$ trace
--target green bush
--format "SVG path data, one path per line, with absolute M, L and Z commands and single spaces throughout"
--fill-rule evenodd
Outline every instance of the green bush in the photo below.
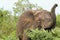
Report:
M 16 35 L 16 31 L 13 31 L 10 35 L 6 37 L 6 35 L 3 40 L 17 40 Z
M 32 30 L 32 32 L 27 32 L 27 36 L 30 38 L 32 39 L 30 40 L 54 40 L 54 38 L 51 32 L 45 31 L 46 30 L 42 30 L 34 29 L 36 30 Z
M 11 15 L 11 13 L 9 11 L 5 10 L 0 10 L 0 40 L 17 40 L 16 37 L 16 24 L 18 16 L 15 16 Z M 60 40 L 60 15 L 57 15 L 56 19 L 57 17 L 56 22 L 56 26 L 51 32 L 39 30 L 37 29 L 31 31 L 33 32 L 27 32 L 27 36 L 31 38 L 33 40 Z

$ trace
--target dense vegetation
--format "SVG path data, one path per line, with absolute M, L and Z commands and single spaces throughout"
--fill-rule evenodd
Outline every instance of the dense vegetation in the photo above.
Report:
M 13 10 L 14 13 L 9 12 L 8 10 L 0 9 L 0 40 L 16 40 L 16 23 L 20 14 L 21 13 L 26 10 L 30 9 L 34 8 L 34 7 L 38 9 L 42 9 L 42 8 L 36 5 L 32 4 L 29 4 L 31 3 L 27 0 L 17 0 L 19 1 L 15 3 L 15 6 L 17 6 L 13 8 L 14 12 Z M 39 29 L 33 30 L 31 31 L 33 32 L 27 32 L 27 36 L 30 37 L 31 37 L 32 40 L 60 40 L 60 15 L 57 15 L 56 18 L 57 18 L 56 21 L 56 25 L 55 29 L 54 29 L 50 32 L 48 33 L 47 31 L 37 30 Z M 22 2 L 26 2 L 26 4 L 22 4 Z M 27 8 L 28 8 L 29 9 L 27 9 Z M 12 14 L 13 14 L 13 15 L 12 16 Z
M 17 16 L 14 16 L 10 14 L 11 13 L 6 10 L 1 9 L 0 12 L 0 40 L 16 40 L 16 22 L 18 18 Z M 27 34 L 29 38 L 30 36 L 32 40 L 60 40 L 60 15 L 57 15 L 56 18 L 57 18 L 56 21 L 56 25 L 55 29 L 54 29 L 50 32 L 48 33 L 47 31 L 37 30 L 39 29 L 33 30 L 31 31 L 33 32 L 28 32 Z

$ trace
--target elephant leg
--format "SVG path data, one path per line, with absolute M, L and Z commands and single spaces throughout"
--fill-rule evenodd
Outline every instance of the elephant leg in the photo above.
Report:
M 17 37 L 19 38 L 17 39 L 22 40 L 23 36 L 23 33 Z
M 23 34 L 23 39 L 21 40 L 28 40 L 25 32 Z
M 22 39 L 19 35 L 19 40 L 23 40 Z
M 26 32 L 24 32 L 23 35 L 23 39 L 21 40 L 31 40 L 31 39 L 27 37 Z

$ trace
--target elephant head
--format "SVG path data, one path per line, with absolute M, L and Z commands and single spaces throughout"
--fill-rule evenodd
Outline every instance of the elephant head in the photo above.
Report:
M 51 11 L 52 12 L 50 12 L 46 10 L 41 10 L 35 11 L 34 15 L 35 17 L 36 22 L 39 22 L 39 26 L 38 27 L 45 29 L 51 30 L 51 29 L 55 27 L 56 21 L 55 9 L 57 6 L 57 4 L 56 4 L 52 7 Z

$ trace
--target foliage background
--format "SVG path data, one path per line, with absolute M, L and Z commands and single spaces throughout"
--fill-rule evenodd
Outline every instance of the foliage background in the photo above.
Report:
M 34 4 L 32 4 L 27 0 L 17 0 L 19 1 L 15 3 L 15 7 L 13 7 L 13 13 L 9 12 L 11 11 L 5 10 L 2 8 L 0 8 L 0 40 L 17 40 L 16 37 L 16 25 L 18 18 L 21 14 L 22 13 L 27 10 L 35 8 L 40 10 L 44 9 L 43 8 Z M 52 30 L 53 31 L 49 33 L 46 31 L 42 31 L 37 29 L 32 31 L 31 33 L 29 32 L 27 33 L 29 37 L 31 37 L 32 40 L 60 40 L 60 14 L 59 14 L 55 17 L 57 18 L 56 21 L 56 28 Z M 12 16 L 12 14 L 13 14 L 13 15 Z M 37 32 L 36 33 L 36 31 L 37 31 Z M 36 34 L 37 34 L 37 35 L 36 36 Z M 43 34 L 44 34 L 44 35 L 43 36 Z

